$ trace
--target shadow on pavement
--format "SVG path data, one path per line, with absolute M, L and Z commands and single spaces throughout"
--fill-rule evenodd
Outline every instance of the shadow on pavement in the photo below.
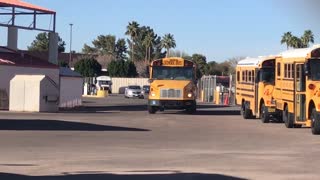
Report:
M 32 120 L 10 119 L 11 120 L 5 119 L 0 119 L 0 130 L 7 130 L 26 131 L 30 130 L 35 131 L 149 131 L 151 130 L 144 129 L 132 128 L 124 127 L 110 126 L 94 124 L 78 122 L 63 121 L 57 120 L 36 120 L 32 119 Z
M 66 110 L 67 111 L 62 111 L 60 112 L 66 113 L 70 112 L 71 113 L 77 112 L 78 113 L 108 113 L 108 111 L 112 112 L 113 111 L 147 111 L 147 105 L 115 105 L 111 106 L 83 106 L 75 110 L 70 110 L 72 111 Z
M 222 105 L 208 104 L 198 104 L 197 107 L 199 109 L 216 108 L 224 108 L 231 107 L 233 106 Z
M 229 176 L 217 174 L 212 174 L 190 173 L 181 173 L 159 174 L 133 174 L 120 175 L 114 174 L 77 174 L 67 175 L 69 174 L 58 176 L 28 176 L 15 174 L 1 173 L 0 174 L 0 179 L 7 180 L 63 180 L 86 180 L 90 179 L 95 180 L 211 180 L 215 179 L 220 180 L 243 180 L 245 179 L 241 178 Z
M 236 110 L 198 110 L 197 112 L 192 115 L 214 115 L 225 116 L 240 115 L 240 111 Z

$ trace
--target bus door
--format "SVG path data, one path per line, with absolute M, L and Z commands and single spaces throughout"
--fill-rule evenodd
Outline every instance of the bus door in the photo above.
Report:
M 255 72 L 254 81 L 254 95 L 255 107 L 254 111 L 256 115 L 257 114 L 259 113 L 259 102 L 258 104 L 259 98 L 259 88 L 258 90 L 260 79 L 260 72 L 258 68 L 256 68 L 254 72 Z
M 301 122 L 306 121 L 306 77 L 305 75 L 304 64 L 300 63 L 295 63 L 294 84 L 294 108 L 295 122 Z

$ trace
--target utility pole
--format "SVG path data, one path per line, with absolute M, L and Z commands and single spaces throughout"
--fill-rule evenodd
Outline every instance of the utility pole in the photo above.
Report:
M 72 23 L 68 24 L 70 25 L 70 46 L 69 59 L 69 63 L 71 63 L 72 59 L 72 28 L 73 24 Z

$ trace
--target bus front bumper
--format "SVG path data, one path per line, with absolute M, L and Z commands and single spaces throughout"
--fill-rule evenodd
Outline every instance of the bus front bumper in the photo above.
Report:
M 184 109 L 188 107 L 191 107 L 196 105 L 195 100 L 148 100 L 148 105 L 150 106 L 161 107 L 169 109 Z

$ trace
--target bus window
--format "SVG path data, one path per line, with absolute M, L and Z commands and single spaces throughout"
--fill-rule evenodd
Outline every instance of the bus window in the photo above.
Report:
M 240 80 L 240 76 L 239 78 L 240 72 L 238 70 L 236 75 L 237 79 L 237 82 L 241 81 Z
M 277 63 L 277 76 L 280 77 L 281 75 L 281 64 L 279 63 Z
M 242 71 L 242 82 L 246 81 L 245 80 L 245 71 Z
M 153 79 L 164 80 L 174 80 L 172 79 L 179 80 L 192 80 L 193 78 L 193 68 L 191 67 L 172 67 L 158 66 L 154 66 L 153 69 L 152 77 Z
M 267 83 L 272 83 L 273 85 L 275 78 L 275 74 L 274 69 L 270 68 L 263 68 L 262 70 L 261 68 L 260 75 L 260 81 Z
M 310 59 L 312 60 L 309 60 L 311 71 L 311 78 L 312 80 L 319 81 L 320 79 L 320 60 L 314 59 Z
M 251 74 L 252 78 L 251 76 L 252 82 L 254 82 L 254 70 L 252 70 Z
M 287 78 L 287 74 L 288 70 L 287 68 L 287 64 L 284 64 L 284 77 Z

